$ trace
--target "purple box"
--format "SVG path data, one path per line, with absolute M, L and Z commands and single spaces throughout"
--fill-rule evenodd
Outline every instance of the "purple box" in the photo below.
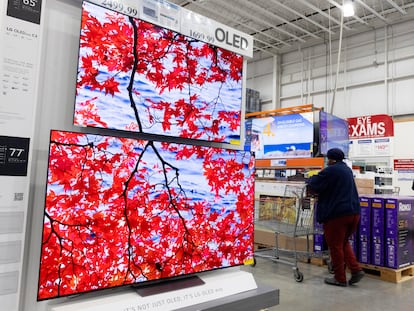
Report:
M 358 247 L 357 238 L 356 238 L 358 233 L 356 233 L 358 232 L 354 233 L 350 236 L 349 241 L 351 247 L 356 257 L 358 258 Z
M 361 263 L 369 264 L 371 257 L 370 249 L 371 233 L 371 202 L 370 197 L 362 196 L 358 199 L 360 200 L 361 214 L 359 227 L 358 232 L 359 239 L 358 244 L 358 261 Z
M 314 252 L 317 253 L 321 253 L 325 251 L 327 251 L 326 243 L 324 241 L 324 235 L 322 234 L 314 234 L 313 238 L 314 244 Z
M 376 196 L 371 198 L 371 264 L 378 266 L 385 266 L 385 231 L 384 233 L 385 225 L 384 221 L 385 219 L 385 198 Z
M 385 253 L 386 259 L 385 263 L 387 267 L 394 268 L 399 268 L 411 265 L 414 261 L 414 239 L 413 235 L 414 223 L 414 197 L 393 196 L 385 199 L 385 230 L 386 244 Z
M 327 250 L 327 247 L 324 239 L 323 230 L 323 224 L 318 223 L 316 220 L 316 215 L 317 203 L 315 203 L 314 206 L 314 221 L 313 225 L 314 225 L 313 245 L 313 249 L 315 253 L 323 252 Z

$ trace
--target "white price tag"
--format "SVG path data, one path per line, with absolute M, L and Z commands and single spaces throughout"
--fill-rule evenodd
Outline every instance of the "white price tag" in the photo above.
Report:
M 139 0 L 88 0 L 89 2 L 97 4 L 114 11 L 133 17 L 139 17 L 140 14 L 139 9 L 141 5 L 141 1 Z

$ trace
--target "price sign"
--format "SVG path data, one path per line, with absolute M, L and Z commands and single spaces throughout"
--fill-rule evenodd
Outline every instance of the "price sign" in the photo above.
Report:
M 117 12 L 133 17 L 139 17 L 140 13 L 139 14 L 139 9 L 141 5 L 141 1 L 137 0 L 89 0 L 89 2 L 97 4 Z

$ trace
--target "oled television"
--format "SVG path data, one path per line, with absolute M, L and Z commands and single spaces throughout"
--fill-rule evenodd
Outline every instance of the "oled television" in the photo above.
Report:
M 257 118 L 252 118 L 250 132 L 246 136 L 250 145 L 250 150 L 255 153 L 256 159 L 289 158 L 306 158 L 312 156 L 314 136 L 313 112 L 304 112 L 304 113 L 281 115 L 269 117 Z
M 321 110 L 319 116 L 319 149 L 321 155 L 326 155 L 328 150 L 332 148 L 338 148 L 342 150 L 347 158 L 349 150 L 349 128 L 348 121 L 328 113 Z
M 122 14 L 89 2 L 84 1 L 82 5 L 82 20 L 81 24 L 74 118 L 74 125 L 84 127 L 94 127 L 217 142 L 240 145 L 241 117 L 243 83 L 243 56 L 219 47 L 211 45 L 145 21 Z
M 43 300 L 98 290 L 129 285 L 142 285 L 173 278 L 179 278 L 201 272 L 246 264 L 253 258 L 254 206 L 254 158 L 250 152 L 217 148 L 79 133 L 51 130 L 38 290 L 37 300 Z

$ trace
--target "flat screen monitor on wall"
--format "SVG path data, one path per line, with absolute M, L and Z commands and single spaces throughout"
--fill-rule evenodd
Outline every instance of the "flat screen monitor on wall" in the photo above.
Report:
M 321 155 L 326 155 L 328 150 L 332 148 L 340 148 L 345 154 L 347 158 L 349 149 L 349 126 L 347 121 L 331 114 L 325 112 L 321 110 L 319 117 L 319 146 Z
M 254 204 L 254 159 L 250 152 L 205 147 L 62 131 L 51 131 L 38 290 L 38 300 L 42 300 L 132 284 L 141 284 L 173 278 L 210 270 L 242 265 L 253 258 Z
M 235 53 L 180 34 L 171 30 L 108 9 L 85 1 L 82 6 L 82 14 L 74 120 L 75 125 L 85 127 L 97 127 L 136 132 L 234 144 L 240 144 L 243 68 L 243 56 Z

